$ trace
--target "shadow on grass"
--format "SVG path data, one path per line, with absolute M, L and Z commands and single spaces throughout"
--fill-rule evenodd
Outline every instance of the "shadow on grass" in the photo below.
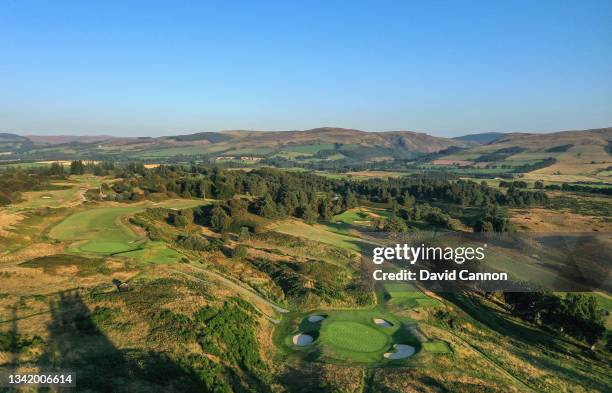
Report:
M 197 377 L 194 372 L 176 363 L 163 353 L 157 353 L 141 350 L 118 350 L 103 333 L 92 319 L 92 314 L 77 291 L 59 293 L 58 298 L 52 300 L 50 305 L 51 319 L 48 328 L 47 350 L 41 358 L 38 365 L 42 370 L 69 371 L 76 371 L 76 383 L 79 391 L 111 392 L 146 391 L 150 392 L 181 391 L 206 391 L 205 387 Z
M 531 356 L 521 351 L 513 351 L 513 354 L 520 358 L 525 362 L 546 368 L 564 376 L 568 379 L 578 383 L 582 386 L 596 389 L 602 391 L 609 391 L 608 378 L 607 374 L 595 370 L 592 357 L 588 356 L 586 346 L 571 342 L 562 337 L 558 337 L 536 328 L 531 328 L 506 318 L 498 312 L 488 307 L 468 298 L 464 294 L 452 293 L 440 293 L 438 294 L 456 305 L 474 319 L 490 329 L 504 336 L 551 353 L 549 357 L 537 357 Z M 578 362 L 582 362 L 582 371 L 587 375 L 582 375 L 575 370 L 576 364 L 569 364 L 565 367 L 556 363 L 558 363 L 559 353 L 573 358 Z M 597 363 L 603 370 L 610 366 L 603 362 Z M 596 380 L 591 377 L 600 374 L 602 380 Z
M 286 388 L 288 392 L 295 393 L 310 393 L 314 392 L 329 393 L 340 392 L 339 387 L 335 385 L 333 379 L 326 375 L 324 365 L 319 363 L 309 363 L 301 361 L 296 364 L 285 367 L 285 371 L 279 378 L 280 383 Z M 320 357 L 319 351 L 315 351 L 309 355 Z M 306 360 L 312 361 L 310 358 Z
M 537 329 L 528 327 L 514 321 L 508 319 L 501 315 L 496 311 L 476 302 L 459 293 L 441 292 L 439 295 L 457 306 L 472 318 L 486 326 L 486 327 L 503 335 L 526 343 L 530 345 L 544 346 L 549 349 L 562 352 L 566 352 L 564 347 L 559 345 L 558 340 L 554 339 L 551 335 Z

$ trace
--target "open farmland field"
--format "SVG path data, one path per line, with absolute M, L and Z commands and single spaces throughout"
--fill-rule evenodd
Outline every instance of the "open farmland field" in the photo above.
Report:
M 138 156 L 144 159 L 174 157 L 183 155 L 185 156 L 202 155 L 222 152 L 231 148 L 229 146 L 208 144 L 210 145 L 187 146 L 181 147 L 171 147 L 155 150 L 146 150 L 138 153 Z
M 318 172 L 320 175 L 331 178 L 336 179 L 358 179 L 360 180 L 372 178 L 392 178 L 404 176 L 408 173 L 407 172 L 387 171 L 380 171 L 368 170 L 366 171 L 354 171 L 341 173 L 325 172 Z
M 288 145 L 283 147 L 284 150 L 291 152 L 306 154 L 315 154 L 321 150 L 334 150 L 334 144 L 328 143 L 321 143 L 323 144 L 301 145 Z

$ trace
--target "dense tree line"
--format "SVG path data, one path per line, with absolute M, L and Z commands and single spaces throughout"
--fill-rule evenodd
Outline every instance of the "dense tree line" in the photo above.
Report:
M 541 324 L 558 330 L 579 340 L 585 341 L 588 345 L 593 345 L 602 338 L 606 330 L 604 320 L 604 310 L 599 306 L 595 297 L 577 293 L 569 293 L 564 296 L 550 293 L 535 292 L 504 292 L 504 299 L 514 314 L 528 321 Z
M 50 180 L 57 180 L 64 179 L 64 173 L 59 171 L 55 165 L 48 168 L 40 168 L 25 170 L 17 168 L 8 168 L 0 171 L 0 206 L 18 202 L 21 198 L 21 192 L 46 190 L 53 189 L 62 189 L 65 187 L 50 184 Z
M 529 187 L 528 186 L 527 182 L 523 181 L 500 181 L 499 185 L 500 187 L 509 188 L 521 188 L 525 189 Z
M 435 201 L 487 208 L 498 206 L 527 206 L 547 202 L 547 195 L 540 191 L 529 191 L 511 187 L 505 192 L 490 187 L 484 182 L 479 183 L 465 180 L 451 180 L 441 177 L 413 176 L 390 179 L 372 179 L 363 181 L 351 179 L 332 179 L 304 172 L 293 172 L 267 168 L 259 169 L 248 172 L 242 171 L 222 170 L 217 167 L 191 166 L 163 166 L 149 170 L 139 167 L 123 168 L 119 176 L 123 178 L 108 187 L 109 194 L 116 200 L 137 200 L 157 194 L 190 198 L 212 198 L 228 202 L 219 204 L 210 212 L 211 218 L 210 226 L 220 231 L 226 231 L 232 224 L 232 220 L 240 216 L 239 211 L 246 211 L 270 219 L 292 216 L 301 218 L 310 223 L 320 220 L 330 220 L 333 216 L 358 205 L 358 200 L 375 203 L 383 203 L 393 207 L 393 215 L 406 220 L 424 221 L 436 226 L 450 228 L 450 217 L 439 208 L 430 206 L 427 202 Z M 403 226 L 395 219 L 379 226 L 402 231 Z M 231 199 L 236 195 L 246 196 L 246 200 Z
M 612 187 L 601 186 L 601 187 L 594 186 L 581 184 L 570 184 L 564 183 L 560 185 L 555 184 L 547 185 L 544 188 L 548 190 L 556 190 L 576 192 L 582 192 L 586 193 L 608 195 L 612 195 Z

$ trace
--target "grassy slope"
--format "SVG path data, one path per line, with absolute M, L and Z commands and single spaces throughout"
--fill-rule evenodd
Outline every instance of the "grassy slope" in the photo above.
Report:
M 71 251 L 109 255 L 116 254 L 158 263 L 168 263 L 179 258 L 180 254 L 169 248 L 165 243 L 157 242 L 150 242 L 138 235 L 125 223 L 126 217 L 144 210 L 150 203 L 134 205 L 106 207 L 96 207 L 74 213 L 52 228 L 49 233 L 49 237 L 60 240 L 77 242 L 71 246 Z M 200 200 L 167 200 L 156 204 L 155 206 L 176 208 L 177 209 L 196 206 L 208 202 Z
M 310 225 L 306 224 L 301 221 L 291 219 L 277 223 L 273 223 L 269 228 L 275 231 L 301 237 L 312 240 L 322 242 L 353 251 L 359 252 L 360 250 L 358 237 L 335 232 L 330 232 L 325 225 L 318 224 Z
M 500 161 L 491 162 L 494 165 L 505 165 L 516 166 L 533 163 L 549 157 L 555 158 L 557 162 L 550 166 L 536 170 L 529 174 L 528 178 L 532 180 L 542 179 L 548 181 L 610 181 L 610 175 L 604 170 L 611 165 L 612 161 L 605 148 L 612 135 L 611 128 L 600 132 L 586 131 L 553 133 L 549 134 L 511 134 L 502 138 L 497 142 L 487 145 L 474 147 L 460 152 L 440 157 L 445 160 L 473 160 L 484 154 L 492 153 L 501 149 L 515 147 L 520 147 L 528 150 L 510 156 Z M 563 145 L 572 145 L 565 151 L 555 151 L 554 148 Z M 548 151 L 552 147 L 553 151 Z
M 60 240 L 83 241 L 87 242 L 76 247 L 78 250 L 98 253 L 109 254 L 131 250 L 136 248 L 135 242 L 140 238 L 121 221 L 121 218 L 126 215 L 135 213 L 142 210 L 142 206 L 135 207 L 112 207 L 96 208 L 83 211 L 73 214 L 52 229 L 49 234 L 53 238 Z

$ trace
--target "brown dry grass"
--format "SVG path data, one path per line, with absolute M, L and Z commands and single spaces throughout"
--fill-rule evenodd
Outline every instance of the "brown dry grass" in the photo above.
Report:
M 521 231 L 534 232 L 588 232 L 595 231 L 608 232 L 612 231 L 612 223 L 604 221 L 600 217 L 575 214 L 567 211 L 556 211 L 539 208 L 532 208 L 528 209 L 511 209 L 511 220 Z
M 0 266 L 0 267 L 7 263 L 17 263 L 38 257 L 51 255 L 60 253 L 65 249 L 64 245 L 60 244 L 38 243 L 33 243 L 25 247 L 13 252 L 5 254 L 0 254 L 0 263 L 4 264 Z
M 375 380 L 376 391 L 389 391 L 405 393 L 438 393 L 442 391 L 465 391 L 508 392 L 518 392 L 518 389 L 510 385 L 503 383 L 486 380 L 460 372 L 451 372 L 432 369 L 382 369 L 376 371 Z
M 16 225 L 24 219 L 23 215 L 17 213 L 9 212 L 5 210 L 0 210 L 0 237 L 9 237 L 14 236 L 10 231 L 14 229 Z

